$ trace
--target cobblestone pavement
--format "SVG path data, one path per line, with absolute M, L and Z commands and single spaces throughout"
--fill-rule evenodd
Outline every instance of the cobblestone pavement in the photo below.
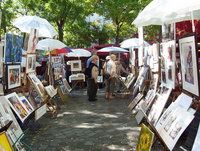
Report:
M 53 118 L 48 114 L 44 115 L 43 117 L 38 120 L 39 126 L 38 130 L 34 131 L 29 131 L 23 138 L 25 143 L 29 144 L 33 151 L 106 151 L 115 150 L 119 151 L 123 150 L 127 151 L 131 150 L 135 150 L 135 148 L 139 133 L 139 129 L 134 118 L 131 114 L 127 107 L 130 102 L 128 99 L 123 99 L 117 98 L 110 101 L 105 100 L 103 90 L 98 90 L 98 100 L 95 102 L 88 102 L 86 94 L 86 90 L 73 90 L 73 91 L 68 101 L 62 105 L 57 116 Z

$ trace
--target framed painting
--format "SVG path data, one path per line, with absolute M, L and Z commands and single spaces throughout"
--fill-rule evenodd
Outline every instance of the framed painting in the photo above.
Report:
M 3 133 L 0 133 L 0 150 L 3 151 L 13 151 L 12 147 L 7 136 L 5 132 L 1 132 Z
M 179 39 L 179 46 L 180 54 L 181 66 L 182 84 L 182 89 L 196 96 L 199 96 L 199 76 L 197 60 L 197 52 L 195 36 L 189 36 L 191 37 L 187 37 Z
M 82 71 L 81 60 L 72 60 L 71 62 L 70 60 L 71 70 L 72 71 Z
M 13 62 L 11 63 L 21 62 L 22 58 L 22 53 L 23 41 L 23 37 L 21 36 L 10 34 L 6 34 L 5 37 L 5 42 L 4 53 L 5 63 L 6 63 Z
M 35 65 L 36 61 L 36 55 L 34 54 L 27 54 L 26 68 L 26 73 L 35 72 L 36 67 L 36 63 Z
M 18 98 L 20 99 L 20 100 L 24 106 L 26 110 L 30 113 L 31 113 L 35 110 L 34 109 L 33 107 L 25 96 L 22 96 Z
M 67 78 L 63 78 L 62 80 L 65 88 L 69 93 L 73 90 L 72 89 L 67 80 L 65 79 Z
M 167 85 L 172 86 L 170 87 L 175 88 L 175 76 L 176 72 L 175 74 L 176 68 L 175 69 L 176 55 L 176 45 L 175 40 L 170 41 L 166 42 L 165 42 L 161 44 L 162 46 L 163 51 L 162 53 L 162 57 L 161 61 L 162 61 L 164 62 L 161 62 L 161 66 L 162 72 L 161 71 L 162 82 L 163 82 Z
M 6 64 L 6 68 L 7 80 L 7 89 L 11 89 L 14 88 L 21 86 L 21 68 L 20 64 Z
M 8 103 L 6 98 L 4 96 L 0 96 L 0 112 L 2 116 L 1 120 L 1 124 L 4 125 L 6 125 L 9 121 L 13 121 L 9 128 L 8 127 L 7 133 L 9 137 L 10 139 L 11 137 L 12 142 L 16 142 L 17 138 L 21 137 L 22 131 L 12 111 Z
M 9 94 L 5 96 L 6 99 L 10 106 L 22 122 L 24 122 L 24 121 L 28 116 L 30 114 L 23 103 L 20 101 L 20 99 L 16 93 L 15 92 L 10 94 Z
M 140 133 L 136 149 L 136 151 L 151 151 L 151 147 L 153 143 L 154 138 L 154 134 L 146 125 L 142 124 Z
M 36 29 L 31 29 L 31 31 L 29 35 L 28 44 L 27 53 L 35 53 L 36 47 L 36 45 L 38 41 L 38 37 L 39 31 Z
M 31 81 L 33 84 L 33 85 L 38 93 L 42 98 L 46 95 L 46 92 L 44 87 L 42 83 L 37 77 L 34 73 L 29 73 L 28 76 Z

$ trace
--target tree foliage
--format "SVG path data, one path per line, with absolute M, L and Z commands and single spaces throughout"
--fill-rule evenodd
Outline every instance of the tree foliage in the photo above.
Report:
M 64 42 L 68 45 L 72 47 L 87 47 L 94 43 L 98 44 L 107 43 L 111 40 L 117 44 L 124 39 L 131 37 L 136 33 L 137 33 L 137 29 L 132 23 L 134 19 L 138 14 L 138 12 L 146 6 L 151 0 L 86 0 L 4 0 L 1 6 L 2 14 L 2 18 L 1 31 L 5 33 L 13 29 L 12 23 L 13 19 L 20 15 L 26 14 L 27 15 L 36 15 L 44 18 L 48 20 L 55 28 L 58 32 L 58 39 Z M 84 18 L 93 13 L 97 13 L 105 17 L 108 22 L 101 25 L 97 22 L 87 22 Z M 157 33 L 157 27 L 149 27 L 144 30 L 148 38 L 155 33 Z

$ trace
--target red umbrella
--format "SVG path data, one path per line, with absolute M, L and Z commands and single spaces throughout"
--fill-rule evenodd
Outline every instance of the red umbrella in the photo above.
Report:
M 72 51 L 70 48 L 66 47 L 64 47 L 64 48 L 52 50 L 51 53 L 51 55 L 66 54 L 65 53 L 73 52 Z

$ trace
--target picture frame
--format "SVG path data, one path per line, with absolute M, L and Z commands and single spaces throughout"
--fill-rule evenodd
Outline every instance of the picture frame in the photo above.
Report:
M 171 40 L 171 41 L 164 42 L 160 45 L 162 45 L 162 51 L 161 56 L 162 54 L 161 61 L 161 80 L 162 78 L 161 82 L 172 87 L 174 90 L 175 86 L 176 69 L 175 63 L 176 61 L 176 44 L 175 40 Z
M 154 133 L 150 130 L 152 129 L 148 128 L 145 124 L 142 124 L 140 133 L 139 138 L 137 144 L 136 151 L 150 151 L 153 143 L 154 137 Z
M 65 88 L 68 92 L 69 94 L 72 90 L 72 89 L 68 82 L 66 78 L 64 78 L 62 79 L 63 83 L 63 84 Z
M 5 96 L 6 99 L 8 103 L 13 110 L 19 118 L 21 121 L 23 123 L 25 119 L 29 116 L 30 112 L 29 113 L 25 106 L 20 100 L 20 99 L 16 93 L 15 92 L 10 94 L 9 94 Z
M 19 124 L 16 119 L 6 99 L 4 96 L 0 96 L 0 111 L 3 117 L 4 118 L 1 118 L 2 125 L 3 124 L 5 124 L 9 122 L 9 121 L 13 121 L 9 128 L 8 127 L 7 133 L 9 136 L 10 139 L 11 137 L 12 142 L 16 142 L 17 138 L 19 138 L 22 134 L 23 133 L 21 128 L 20 128 Z
M 36 68 L 36 54 L 27 54 L 26 58 L 27 56 L 26 63 L 26 73 L 35 72 Z
M 182 85 L 183 90 L 186 91 L 195 96 L 199 96 L 199 76 L 198 67 L 197 54 L 196 39 L 195 35 L 191 35 L 193 36 L 190 36 L 179 39 L 179 47 L 180 55 L 181 67 Z
M 12 147 L 6 134 L 6 132 L 2 132 L 1 134 L 0 132 L 0 150 L 2 151 L 6 150 L 4 151 L 13 151 Z
M 28 76 L 31 82 L 40 96 L 41 96 L 42 99 L 46 94 L 45 88 L 41 81 L 40 81 L 34 73 L 28 73 Z
M 21 68 L 20 64 L 6 64 L 6 68 L 7 82 L 6 80 L 7 84 L 7 88 L 6 86 L 7 89 L 11 89 L 21 86 Z
M 71 62 L 70 60 L 71 70 L 72 71 L 82 71 L 82 69 L 81 60 L 72 60 Z
M 22 58 L 22 53 L 23 41 L 23 37 L 21 36 L 16 35 L 12 34 L 8 34 L 8 32 L 5 36 L 5 40 L 4 55 L 5 63 L 14 63 L 21 62 Z
M 173 149 L 176 144 L 178 140 L 189 124 L 190 124 L 194 117 L 193 113 L 189 112 L 183 108 L 175 106 L 172 106 L 164 112 L 160 119 L 158 121 L 155 127 L 159 134 L 162 139 L 165 140 L 165 143 L 169 150 L 173 150 Z

